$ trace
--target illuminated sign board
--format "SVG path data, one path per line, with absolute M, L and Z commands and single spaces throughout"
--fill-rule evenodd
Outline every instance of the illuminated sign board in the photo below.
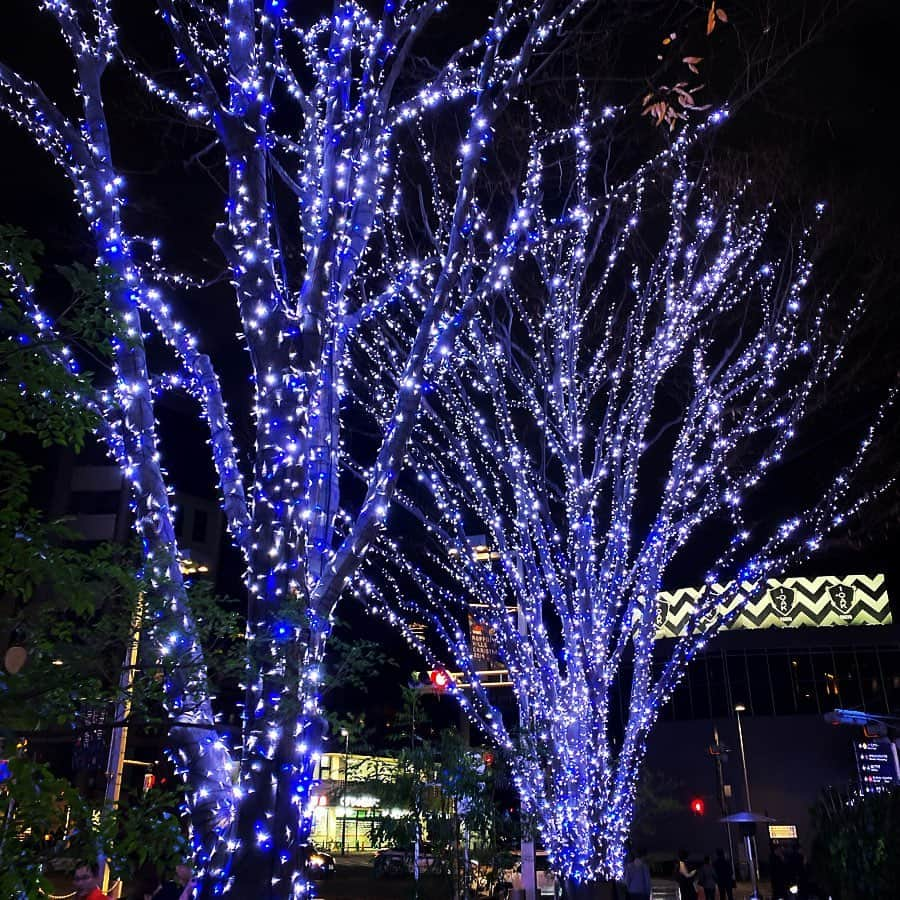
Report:
M 715 595 L 728 593 L 731 598 L 708 613 L 700 627 L 706 629 L 744 603 L 748 595 L 755 596 L 723 630 L 751 630 L 767 628 L 828 627 L 850 625 L 889 625 L 892 621 L 888 594 L 884 574 L 870 575 L 829 576 L 810 578 L 794 577 L 781 580 L 769 579 L 761 593 L 757 583 L 744 583 L 740 593 L 732 597 L 732 585 L 715 584 L 705 589 L 688 588 L 658 594 L 656 604 L 656 639 L 683 636 L 697 607 L 708 602 L 709 592 Z
M 797 839 L 798 835 L 796 825 L 768 825 L 769 839 L 776 840 Z
M 898 761 L 896 747 L 890 739 L 879 739 L 858 741 L 854 742 L 861 789 L 865 792 L 873 792 L 892 787 L 898 780 Z

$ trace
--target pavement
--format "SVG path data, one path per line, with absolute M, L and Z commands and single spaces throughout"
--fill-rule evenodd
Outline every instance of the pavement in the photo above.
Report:
M 335 855 L 337 871 L 333 877 L 316 881 L 316 896 L 322 900 L 451 900 L 452 894 L 449 879 L 441 876 L 423 876 L 419 879 L 418 892 L 411 876 L 400 878 L 375 878 L 372 863 L 373 851 Z
M 319 900 L 451 900 L 452 896 L 449 878 L 437 876 L 424 876 L 419 880 L 418 893 L 411 877 L 378 879 L 374 877 L 372 863 L 373 851 L 348 853 L 344 856 L 335 855 L 337 872 L 332 878 L 316 882 Z M 752 893 L 750 882 L 739 882 L 734 892 L 735 900 L 750 900 Z M 766 881 L 759 884 L 759 893 L 761 900 L 768 900 L 771 896 L 771 887 Z

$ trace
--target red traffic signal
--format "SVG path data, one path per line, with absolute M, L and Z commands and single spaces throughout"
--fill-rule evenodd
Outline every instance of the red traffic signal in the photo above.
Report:
M 486 767 L 492 767 L 494 763 L 494 754 L 490 751 L 485 751 L 482 756 L 482 759 Z
M 443 693 L 453 684 L 453 680 L 449 673 L 444 669 L 436 669 L 429 671 L 429 678 L 434 689 L 439 693 Z
M 693 813 L 698 816 L 703 816 L 705 813 L 705 803 L 703 799 L 699 797 L 691 799 L 690 808 Z

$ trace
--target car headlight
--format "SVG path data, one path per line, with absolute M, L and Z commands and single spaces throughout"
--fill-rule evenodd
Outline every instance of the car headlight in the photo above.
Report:
M 317 866 L 322 866 L 325 862 L 325 858 L 319 854 L 315 854 L 309 857 L 309 861 L 310 865 Z

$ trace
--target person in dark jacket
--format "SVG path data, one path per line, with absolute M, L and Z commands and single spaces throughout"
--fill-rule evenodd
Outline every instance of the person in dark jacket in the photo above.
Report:
M 643 859 L 644 851 L 639 850 L 627 865 L 625 872 L 625 886 L 628 900 L 650 900 L 652 887 L 649 868 Z
M 688 863 L 688 850 L 681 850 L 679 854 L 679 861 L 677 871 L 677 879 L 681 894 L 681 900 L 697 900 L 697 895 L 694 882 L 696 874 L 696 870 L 690 870 Z
M 724 852 L 721 848 L 717 848 L 716 853 L 716 857 L 713 863 L 713 867 L 719 892 L 719 900 L 734 900 L 734 896 L 733 891 L 736 883 L 731 863 L 725 856 Z

